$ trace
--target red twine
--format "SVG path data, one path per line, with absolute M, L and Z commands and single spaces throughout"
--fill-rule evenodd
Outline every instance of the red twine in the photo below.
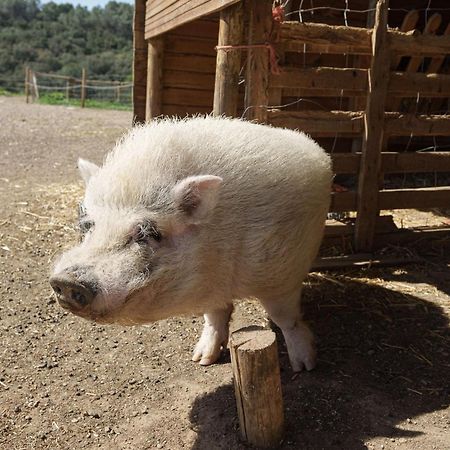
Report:
M 228 51 L 244 49 L 265 48 L 269 50 L 270 60 L 270 66 L 272 74 L 276 74 L 276 75 L 280 74 L 280 70 L 277 59 L 275 49 L 273 45 L 269 43 L 264 44 L 244 45 L 236 45 L 216 46 L 215 49 L 217 51 L 219 50 Z

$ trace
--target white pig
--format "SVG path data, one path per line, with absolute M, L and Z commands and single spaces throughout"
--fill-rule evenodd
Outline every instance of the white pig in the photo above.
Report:
M 83 214 L 80 225 L 87 232 L 81 243 L 65 253 L 56 261 L 50 282 L 62 306 L 80 316 L 101 323 L 141 324 L 178 315 L 204 314 L 205 325 L 192 359 L 203 365 L 214 363 L 227 343 L 229 322 L 233 300 L 255 297 L 261 302 L 270 317 L 283 331 L 293 371 L 314 368 L 315 352 L 312 333 L 302 319 L 300 304 L 302 283 L 319 248 L 329 204 L 331 180 L 330 158 L 313 140 L 299 132 L 260 125 L 235 119 L 214 118 L 209 116 L 183 120 L 160 120 L 132 129 L 107 157 L 102 167 L 80 159 L 79 168 L 86 185 Z

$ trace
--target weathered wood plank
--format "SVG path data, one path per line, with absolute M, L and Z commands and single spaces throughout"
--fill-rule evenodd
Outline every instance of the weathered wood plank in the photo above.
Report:
M 238 105 L 239 81 L 239 75 L 241 64 L 241 50 L 228 51 L 218 48 L 217 50 L 213 113 L 217 116 L 224 115 L 228 117 L 236 117 Z M 230 6 L 220 12 L 220 20 L 218 42 L 218 47 L 242 45 L 244 34 L 244 11 L 243 2 Z
M 248 52 L 246 74 L 245 97 L 246 118 L 249 120 L 255 120 L 262 123 L 267 122 L 267 106 L 269 102 L 269 76 L 270 72 L 269 61 L 269 50 L 266 48 L 250 48 Z M 272 16 L 272 0 L 250 0 L 246 10 L 249 11 L 248 45 L 254 45 L 269 42 L 273 23 Z
M 147 79 L 146 113 L 146 122 L 157 117 L 162 114 L 163 92 L 163 63 L 164 41 L 164 36 L 148 40 L 148 56 Z
M 145 35 L 147 39 L 151 38 L 166 32 L 186 23 L 211 14 L 240 1 L 241 0 L 188 0 L 190 1 L 182 0 L 179 5 L 177 4 L 167 10 L 163 10 L 161 13 L 149 18 L 146 22 Z
M 363 129 L 363 122 L 364 112 L 334 111 L 293 111 L 269 110 L 267 122 L 275 126 L 284 127 L 301 130 L 312 134 L 326 136 L 333 135 L 337 133 L 358 134 L 362 133 Z
M 367 91 L 368 82 L 367 81 L 367 70 L 363 69 L 322 67 L 314 68 L 302 68 L 284 67 L 279 75 L 271 74 L 269 84 L 271 88 L 296 88 L 325 89 L 336 89 L 341 90 L 343 89 L 362 92 Z
M 381 157 L 381 169 L 383 173 L 398 173 L 443 172 L 450 172 L 450 152 L 382 152 Z M 359 170 L 361 157 L 361 153 L 337 153 L 331 155 L 333 166 L 333 172 L 340 174 L 356 174 Z
M 390 55 L 387 34 L 388 0 L 380 0 L 377 4 L 375 23 L 372 36 L 372 57 L 369 72 L 369 90 L 366 111 L 364 118 L 365 130 L 363 138 L 361 164 L 358 182 L 358 196 L 357 219 L 355 226 L 355 246 L 358 251 L 370 251 L 372 248 L 375 230 L 376 219 L 379 213 L 378 198 L 379 180 L 381 165 L 381 154 L 384 131 L 384 116 L 386 96 L 388 88 L 390 65 Z
M 144 37 L 145 19 L 145 0 L 135 0 L 135 4 L 133 22 L 133 123 L 141 123 L 145 121 L 146 110 L 147 68 L 147 44 Z
M 417 136 L 450 136 L 450 115 L 421 115 L 394 113 L 389 112 L 385 114 L 385 133 L 390 135 L 399 136 L 408 136 L 412 135 Z

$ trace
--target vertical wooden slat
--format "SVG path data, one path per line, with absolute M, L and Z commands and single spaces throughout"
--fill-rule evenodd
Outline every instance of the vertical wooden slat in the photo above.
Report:
M 135 6 L 133 24 L 133 123 L 140 123 L 145 122 L 146 104 L 147 63 L 147 44 L 144 37 L 145 29 L 145 20 L 146 0 L 135 0 Z
M 164 37 L 156 37 L 158 38 L 153 38 L 148 41 L 148 52 L 147 81 L 145 119 L 148 121 L 162 114 L 162 96 L 163 86 L 162 84 L 163 68 Z
M 245 104 L 246 110 L 246 118 L 250 120 L 255 120 L 259 122 L 266 122 L 267 118 L 267 109 L 269 94 L 269 50 L 266 48 L 250 48 L 248 54 L 246 77 Z M 269 42 L 272 28 L 272 0 L 250 0 L 247 5 L 249 13 L 249 22 L 248 41 L 249 45 L 262 44 Z
M 373 243 L 376 220 L 379 213 L 378 200 L 379 184 L 379 174 L 381 166 L 381 152 L 383 141 L 383 134 L 385 105 L 389 79 L 390 63 L 390 54 L 387 34 L 388 0 L 378 0 L 375 23 L 372 36 L 372 57 L 369 72 L 369 88 L 366 111 L 364 120 L 365 124 L 360 171 L 358 183 L 358 197 L 357 218 L 355 228 L 355 245 L 358 251 L 371 251 Z
M 223 115 L 234 118 L 237 114 L 238 100 L 238 87 L 241 58 L 241 50 L 236 50 L 226 51 L 219 48 L 217 51 L 215 83 L 213 111 L 214 115 Z M 241 45 L 243 40 L 244 10 L 242 1 L 223 10 L 220 14 L 220 20 L 218 42 L 218 47 L 233 45 Z

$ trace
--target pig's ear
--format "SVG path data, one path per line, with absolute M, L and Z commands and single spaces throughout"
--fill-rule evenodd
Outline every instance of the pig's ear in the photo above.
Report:
M 174 202 L 178 209 L 184 212 L 191 223 L 198 223 L 206 219 L 217 203 L 219 188 L 223 180 L 219 177 L 211 175 L 204 175 L 200 176 L 194 176 L 186 178 L 177 183 L 173 189 Z
M 95 164 L 91 162 L 81 158 L 79 158 L 77 164 L 80 173 L 83 180 L 84 180 L 85 184 L 87 184 L 89 180 L 99 169 L 99 167 Z

